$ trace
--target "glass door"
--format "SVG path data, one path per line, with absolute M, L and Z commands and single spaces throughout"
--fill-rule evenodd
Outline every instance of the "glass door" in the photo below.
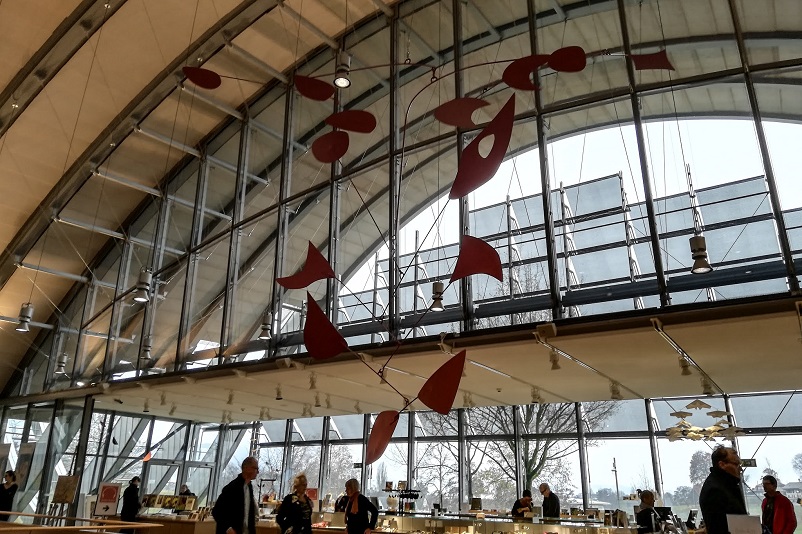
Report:
M 207 506 L 207 502 L 217 500 L 215 495 L 210 500 L 209 491 L 212 475 L 212 464 L 200 462 L 186 462 L 182 479 L 182 483 L 187 485 L 189 490 L 196 495 L 196 507 L 200 507 Z

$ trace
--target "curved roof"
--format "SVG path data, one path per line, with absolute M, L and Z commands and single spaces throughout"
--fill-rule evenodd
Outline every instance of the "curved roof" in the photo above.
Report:
M 153 241 L 165 240 L 164 266 L 183 256 L 192 244 L 227 232 L 234 209 L 237 158 L 247 157 L 249 177 L 243 216 L 250 217 L 239 265 L 250 280 L 241 289 L 237 339 L 245 339 L 258 324 L 266 293 L 258 288 L 272 281 L 272 256 L 277 217 L 285 113 L 291 112 L 292 170 L 286 272 L 302 264 L 307 239 L 324 249 L 328 238 L 328 191 L 331 168 L 316 161 L 308 148 L 321 132 L 332 105 L 285 94 L 293 72 L 315 76 L 333 72 L 335 52 L 344 45 L 352 56 L 352 86 L 340 95 L 343 108 L 370 110 L 379 120 L 373 135 L 353 135 L 342 166 L 351 179 L 340 205 L 342 240 L 339 273 L 351 273 L 381 242 L 389 211 L 386 194 L 391 128 L 391 21 L 398 12 L 398 61 L 413 60 L 398 66 L 399 122 L 404 124 L 405 172 L 410 179 L 402 192 L 400 217 L 406 221 L 448 188 L 456 167 L 455 135 L 432 118 L 433 108 L 454 96 L 454 83 L 429 84 L 433 73 L 447 81 L 454 70 L 454 8 L 461 12 L 464 94 L 484 97 L 491 105 L 473 115 L 478 124 L 489 120 L 510 94 L 498 82 L 504 65 L 493 63 L 530 54 L 532 25 L 538 51 L 546 53 L 571 44 L 584 48 L 589 66 L 577 74 L 545 73 L 541 97 L 551 139 L 631 121 L 627 70 L 620 20 L 624 19 L 634 53 L 648 53 L 665 49 L 675 70 L 646 70 L 635 73 L 644 120 L 689 116 L 752 117 L 743 73 L 753 77 L 763 117 L 797 122 L 802 112 L 799 84 L 802 53 L 802 5 L 796 0 L 732 0 L 738 11 L 736 28 L 728 0 L 623 0 L 534 0 L 530 14 L 525 0 L 405 0 L 157 0 L 32 0 L 0 3 L 0 199 L 4 213 L 0 234 L 0 292 L 2 383 L 43 338 L 43 329 L 22 337 L 13 329 L 20 303 L 31 301 L 35 306 L 34 322 L 69 329 L 88 319 L 80 314 L 62 315 L 74 295 L 94 280 L 94 312 L 115 298 L 118 256 L 129 253 L 135 266 L 147 264 Z M 203 290 L 193 303 L 191 329 L 198 332 L 218 310 L 229 259 L 213 240 L 199 254 L 203 261 L 197 272 Z M 535 107 L 531 95 L 517 94 L 517 121 L 509 151 L 516 154 L 535 145 Z M 203 236 L 190 235 L 200 157 L 208 161 Z M 182 74 L 183 66 L 201 66 L 223 75 L 222 85 L 213 91 L 196 88 Z M 95 355 L 86 366 L 101 365 L 105 347 L 101 339 L 88 337 L 85 352 Z M 163 299 L 164 317 L 179 315 L 184 303 L 178 290 Z M 175 348 L 175 335 L 154 340 L 154 349 L 164 360 Z M 168 289 L 184 284 L 181 264 L 166 275 Z M 249 147 L 240 146 L 242 118 L 255 134 Z M 107 332 L 109 317 L 101 313 L 86 329 Z M 133 288 L 138 270 L 121 273 L 121 287 Z

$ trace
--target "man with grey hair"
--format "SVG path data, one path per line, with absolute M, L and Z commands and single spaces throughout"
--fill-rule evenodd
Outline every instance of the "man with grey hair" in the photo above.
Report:
M 542 514 L 544 518 L 560 518 L 560 502 L 558 496 L 551 491 L 548 483 L 541 483 L 539 486 L 539 491 L 543 497 L 542 506 Z
M 224 487 L 213 508 L 212 515 L 216 522 L 216 534 L 255 534 L 257 504 L 254 499 L 251 481 L 255 479 L 258 473 L 258 461 L 255 457 L 249 456 L 243 460 L 240 474 L 231 482 Z
M 699 503 L 706 528 L 707 534 L 728 534 L 729 530 L 727 520 L 727 515 L 746 515 L 747 511 L 741 485 L 741 461 L 736 451 L 732 448 L 720 446 L 712 451 L 710 473 L 704 483 L 700 492 Z

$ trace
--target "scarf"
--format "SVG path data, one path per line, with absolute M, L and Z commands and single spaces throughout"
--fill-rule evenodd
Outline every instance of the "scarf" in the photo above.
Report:
M 358 500 L 359 492 L 354 492 L 349 498 L 348 509 L 349 513 L 354 514 L 358 514 Z

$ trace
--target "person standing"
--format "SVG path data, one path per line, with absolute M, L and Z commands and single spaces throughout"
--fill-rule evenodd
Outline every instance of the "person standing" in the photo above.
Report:
M 244 459 L 241 466 L 241 473 L 232 481 L 223 488 L 212 510 L 212 515 L 216 522 L 216 534 L 256 534 L 256 512 L 257 506 L 253 496 L 253 490 L 251 482 L 255 479 L 258 473 L 258 462 L 256 458 L 250 456 Z
M 543 518 L 560 518 L 560 502 L 558 496 L 551 491 L 549 484 L 543 483 L 539 485 L 539 490 L 543 498 L 542 506 Z
M 18 488 L 16 481 L 16 476 L 13 470 L 7 470 L 4 475 L 4 482 L 2 486 L 0 486 L 0 512 L 11 512 L 13 509 L 13 501 Z M 9 522 L 11 514 L 0 514 L 0 521 Z
M 345 485 L 346 493 L 348 500 L 345 511 L 346 529 L 348 534 L 370 534 L 376 525 L 378 517 L 378 510 L 370 500 L 359 492 L 359 482 L 352 478 L 347 481 Z
M 767 529 L 773 534 L 792 534 L 795 530 L 797 525 L 797 521 L 793 505 L 791 501 L 777 490 L 777 481 L 775 477 L 770 475 L 763 476 L 762 482 L 765 493 L 765 497 L 762 503 L 762 523 L 765 531 Z
M 292 487 L 294 491 L 287 495 L 283 500 L 277 511 L 276 520 L 280 528 L 281 534 L 311 534 L 311 518 L 313 510 L 313 506 L 312 502 L 306 494 L 308 483 L 306 475 L 302 473 L 294 478 Z
M 139 486 L 141 481 L 139 476 L 135 476 L 130 481 L 128 486 L 123 493 L 122 502 L 122 508 L 120 514 L 120 520 L 127 522 L 135 522 L 140 509 Z M 122 529 L 121 532 L 125 534 L 133 534 L 134 529 Z
M 533 508 L 532 501 L 532 496 L 531 491 L 527 489 L 522 492 L 522 497 L 516 500 L 512 507 L 511 514 L 514 517 L 524 517 L 525 512 L 532 512 Z
M 700 494 L 699 501 L 700 507 L 708 534 L 725 534 L 729 532 L 726 516 L 730 514 L 747 515 L 744 497 L 740 486 L 741 480 L 741 461 L 736 451 L 731 448 L 720 446 L 712 451 L 710 473 L 703 484 Z

